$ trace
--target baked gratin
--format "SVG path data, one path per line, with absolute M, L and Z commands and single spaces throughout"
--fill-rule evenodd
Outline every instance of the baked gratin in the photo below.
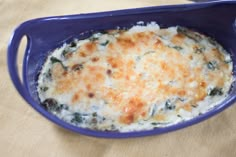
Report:
M 158 127 L 164 127 L 188 120 L 206 112 L 218 104 L 225 99 L 231 86 L 233 80 L 232 71 L 232 61 L 230 55 L 213 39 L 204 35 L 183 27 L 178 26 L 160 29 L 156 23 L 152 22 L 146 25 L 139 21 L 138 25 L 134 26 L 128 30 L 124 29 L 109 30 L 101 33 L 95 33 L 89 38 L 82 40 L 75 40 L 51 52 L 44 64 L 38 78 L 38 86 L 37 90 L 41 104 L 47 110 L 59 118 L 75 126 L 97 130 L 127 132 L 132 131 L 149 130 Z

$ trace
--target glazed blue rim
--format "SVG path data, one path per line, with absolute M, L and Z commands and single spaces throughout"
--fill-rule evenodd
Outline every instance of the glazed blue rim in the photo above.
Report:
M 204 8 L 215 5 L 224 3 L 231 4 L 236 4 L 236 1 L 226 1 L 222 2 L 218 1 L 216 2 L 209 2 L 194 4 L 173 5 L 167 6 L 150 7 L 131 9 L 112 11 L 96 13 L 84 14 L 63 16 L 59 16 L 42 18 L 35 19 L 27 21 L 17 27 L 11 37 L 8 47 L 8 53 L 7 57 L 8 65 L 8 70 L 13 83 L 19 94 L 38 112 L 49 120 L 66 129 L 82 134 L 90 136 L 98 137 L 113 138 L 123 138 L 138 137 L 165 133 L 183 128 L 200 122 L 211 117 L 227 108 L 233 104 L 236 99 L 236 95 L 234 95 L 228 99 L 222 104 L 215 107 L 209 111 L 192 119 L 185 121 L 169 126 L 161 128 L 154 128 L 156 129 L 146 131 L 126 132 L 120 132 L 98 131 L 77 127 L 63 121 L 48 112 L 39 105 L 30 95 L 28 91 L 27 79 L 26 72 L 27 68 L 26 64 L 28 60 L 27 55 L 31 47 L 31 43 L 30 45 L 31 37 L 24 33 L 24 29 L 29 25 L 35 24 L 43 22 L 50 20 L 71 19 L 78 19 L 98 17 L 111 16 L 117 15 L 136 14 L 146 13 L 151 12 L 155 10 L 155 12 L 172 11 L 181 9 L 182 10 L 190 10 Z M 20 79 L 19 74 L 17 68 L 17 58 L 18 48 L 21 40 L 23 36 L 27 36 L 27 45 L 24 57 L 23 64 L 23 84 Z

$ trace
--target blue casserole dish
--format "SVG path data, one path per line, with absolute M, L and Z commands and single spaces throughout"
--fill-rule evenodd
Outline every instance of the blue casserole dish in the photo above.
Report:
M 215 38 L 232 56 L 234 66 L 233 71 L 235 78 L 236 70 L 236 1 L 225 1 L 221 2 L 213 2 L 182 5 L 162 6 L 123 10 L 97 13 L 74 15 L 42 18 L 32 20 L 25 22 L 16 28 L 11 38 L 8 48 L 8 67 L 11 78 L 18 92 L 31 106 L 45 117 L 51 121 L 62 127 L 82 134 L 99 137 L 114 138 L 121 138 L 145 136 L 164 133 L 186 127 L 197 123 L 209 118 L 230 106 L 236 101 L 236 86 L 233 85 L 226 100 L 206 113 L 187 121 L 182 122 L 171 126 L 145 131 L 123 133 L 117 132 L 105 132 L 92 130 L 76 127 L 61 120 L 51 114 L 38 104 L 40 104 L 36 90 L 37 82 L 37 76 L 47 56 L 49 51 L 61 46 L 63 43 L 72 41 L 73 38 L 77 38 L 82 39 L 88 37 L 94 31 L 104 30 L 118 28 L 116 26 L 128 28 L 140 21 L 149 22 L 154 21 L 162 27 L 174 26 L 179 25 L 194 29 Z M 27 38 L 27 46 L 25 52 L 23 63 L 23 81 L 21 81 L 17 68 L 17 54 L 19 45 L 21 40 L 25 35 Z

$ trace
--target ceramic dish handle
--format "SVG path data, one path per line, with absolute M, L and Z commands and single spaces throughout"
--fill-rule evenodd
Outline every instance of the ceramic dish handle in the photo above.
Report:
M 18 54 L 18 49 L 21 41 L 24 36 L 28 37 L 27 38 L 27 44 L 25 52 L 26 52 L 29 50 L 30 42 L 30 36 L 26 33 L 25 25 L 23 24 L 16 28 L 12 36 L 11 37 L 8 47 L 7 61 L 8 63 L 8 70 L 11 78 L 19 94 L 25 99 L 29 102 L 28 98 L 29 99 L 30 98 L 25 86 L 24 85 L 20 78 L 18 70 L 17 60 Z

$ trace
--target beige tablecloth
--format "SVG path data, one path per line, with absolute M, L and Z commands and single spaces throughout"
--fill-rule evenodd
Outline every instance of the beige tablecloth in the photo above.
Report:
M 65 1 L 61 0 L 41 1 L 43 0 L 0 0 L 0 81 L 0 157 L 23 157 L 28 156 L 41 157 L 45 156 L 50 157 L 60 157 L 81 156 L 85 157 L 89 156 L 104 157 L 117 157 L 128 156 L 141 157 L 145 156 L 150 157 L 154 156 L 163 157 L 236 157 L 236 104 L 216 116 L 208 120 L 193 126 L 177 131 L 165 134 L 140 138 L 126 139 L 105 139 L 90 137 L 70 132 L 59 127 L 50 122 L 33 110 L 18 94 L 12 84 L 7 71 L 6 53 L 7 43 L 14 28 L 24 21 L 34 18 L 47 16 L 73 14 L 91 12 L 129 8 L 149 6 L 178 3 L 188 3 L 183 0 L 173 0 L 171 1 L 159 0 L 69 0 Z M 18 66 L 21 67 L 21 61 Z

